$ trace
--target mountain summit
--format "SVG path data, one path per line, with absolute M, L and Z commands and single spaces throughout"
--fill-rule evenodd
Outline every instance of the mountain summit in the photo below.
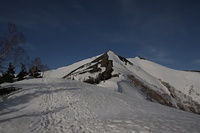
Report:
M 107 87 L 111 85 L 110 89 L 132 96 L 138 96 L 152 102 L 157 102 L 164 105 L 195 113 L 200 113 L 200 77 L 199 73 L 182 71 L 174 70 L 144 59 L 140 57 L 130 58 L 125 58 L 116 54 L 111 51 L 102 54 L 79 62 L 73 64 L 68 66 L 45 72 L 45 77 L 50 77 L 63 78 L 75 80 L 92 84 L 95 84 L 99 86 Z

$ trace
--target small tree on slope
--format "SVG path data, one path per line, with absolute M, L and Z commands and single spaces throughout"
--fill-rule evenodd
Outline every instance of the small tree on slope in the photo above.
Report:
M 8 82 L 12 83 L 14 81 L 15 75 L 15 69 L 14 71 L 15 67 L 11 64 L 13 63 L 10 63 L 6 72 L 6 73 L 3 74 L 1 78 L 1 82 L 3 83 L 4 82 Z
M 21 63 L 21 69 L 18 75 L 17 74 L 18 81 L 25 79 L 25 76 L 29 75 L 28 74 L 28 72 L 26 70 L 26 66 L 25 65 Z

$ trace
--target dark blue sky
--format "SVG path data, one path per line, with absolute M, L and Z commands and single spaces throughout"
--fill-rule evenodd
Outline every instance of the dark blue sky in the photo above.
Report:
M 50 66 L 50 68 L 55 68 L 73 63 L 77 61 L 97 55 L 110 50 L 114 51 L 115 53 L 125 57 L 134 57 L 138 55 L 146 58 L 150 60 L 174 69 L 193 69 L 200 70 L 200 0 L 1 0 L 0 5 L 0 30 L 9 22 L 15 23 L 20 31 L 23 31 L 26 36 L 26 49 L 31 57 L 41 57 L 42 61 Z

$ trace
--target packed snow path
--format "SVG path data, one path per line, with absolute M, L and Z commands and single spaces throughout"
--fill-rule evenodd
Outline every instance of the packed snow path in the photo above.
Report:
M 36 79 L 32 80 L 28 80 L 13 84 L 13 86 L 24 88 L 5 98 L 0 103 L 0 132 L 3 133 L 77 133 L 92 133 L 96 132 L 101 133 L 127 133 L 138 133 L 159 132 L 163 133 L 172 132 L 198 133 L 200 130 L 200 116 L 198 115 L 170 108 L 157 104 L 146 101 L 137 97 L 135 97 L 112 91 L 108 89 L 82 83 L 74 81 L 70 81 L 62 79 Z M 128 85 L 122 84 L 120 85 L 126 90 L 128 90 Z

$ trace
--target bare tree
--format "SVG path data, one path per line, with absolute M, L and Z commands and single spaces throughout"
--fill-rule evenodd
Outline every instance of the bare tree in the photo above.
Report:
M 40 57 L 38 57 L 34 58 L 31 62 L 31 63 L 30 67 L 37 66 L 40 71 L 45 71 L 49 69 L 49 67 L 47 65 L 43 64 Z
M 35 77 L 40 76 L 44 77 L 43 76 L 43 73 L 40 74 L 42 75 L 38 75 L 38 72 L 43 72 L 49 69 L 49 67 L 48 66 L 43 64 L 40 57 L 37 57 L 31 61 L 30 69 L 29 72 L 31 76 Z M 32 76 L 34 75 L 36 75 L 36 76 Z
M 9 23 L 7 29 L 8 31 L 6 35 L 2 36 L 0 36 L 0 70 L 1 72 L 4 68 L 3 65 L 4 63 L 13 60 L 11 61 L 17 63 L 20 59 L 21 55 L 23 55 L 25 51 L 20 45 L 20 44 L 24 43 L 25 39 L 25 38 L 22 32 L 17 32 L 17 28 L 15 24 Z

